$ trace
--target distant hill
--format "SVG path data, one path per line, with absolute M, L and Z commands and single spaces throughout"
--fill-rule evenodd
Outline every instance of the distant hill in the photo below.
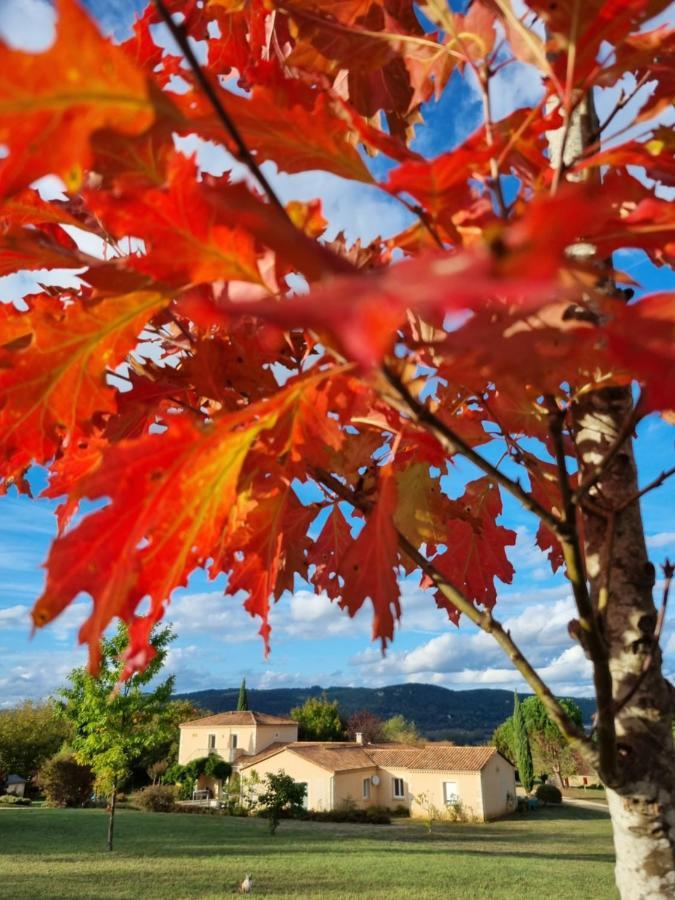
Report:
M 275 715 L 288 715 L 292 708 L 303 704 L 307 698 L 325 693 L 330 700 L 337 700 L 343 715 L 347 716 L 359 710 L 367 709 L 384 719 L 400 714 L 415 722 L 420 732 L 430 740 L 449 740 L 459 743 L 482 743 L 489 739 L 494 729 L 513 712 L 513 693 L 507 690 L 483 689 L 455 691 L 438 686 L 425 684 L 403 684 L 379 688 L 319 687 L 260 690 L 248 689 L 249 707 L 254 710 Z M 207 690 L 177 695 L 181 699 L 188 699 L 213 713 L 236 709 L 239 687 L 217 690 Z M 595 701 L 589 698 L 574 698 L 582 710 L 585 721 L 589 722 L 595 710 Z

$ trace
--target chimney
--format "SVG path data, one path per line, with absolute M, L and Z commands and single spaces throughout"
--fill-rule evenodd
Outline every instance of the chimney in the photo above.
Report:
M 361 732 L 356 732 L 355 735 L 355 742 L 358 744 L 363 744 L 364 742 L 363 737 L 363 733 Z

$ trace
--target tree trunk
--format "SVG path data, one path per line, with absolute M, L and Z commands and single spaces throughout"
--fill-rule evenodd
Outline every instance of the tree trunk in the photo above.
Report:
M 605 779 L 617 858 L 616 881 L 623 900 L 640 900 L 675 897 L 675 756 L 672 737 L 672 688 L 662 674 L 660 649 L 654 639 L 657 617 L 653 599 L 654 569 L 647 556 L 639 502 L 635 501 L 614 516 L 612 541 L 610 518 L 587 509 L 584 514 L 587 566 L 595 612 L 602 624 L 609 651 L 609 664 L 612 677 L 618 752 L 616 777 Z M 583 471 L 592 470 L 615 441 L 632 410 L 632 397 L 629 388 L 613 388 L 589 393 L 577 406 L 575 417 L 578 430 L 576 437 Z M 638 484 L 631 437 L 627 438 L 599 483 L 589 492 L 595 505 L 617 509 L 636 495 Z
M 114 781 L 110 799 L 108 826 L 107 843 L 107 847 L 108 851 L 113 851 L 114 820 L 116 807 L 117 783 Z
M 660 651 L 655 636 L 657 617 L 653 597 L 655 574 L 647 555 L 639 501 L 634 499 L 638 490 L 638 479 L 630 433 L 596 485 L 591 489 L 582 513 L 587 571 L 594 613 L 606 641 L 614 702 L 617 757 L 615 771 L 598 773 L 606 786 L 616 853 L 616 883 L 623 900 L 655 900 L 675 897 L 675 757 L 672 734 L 673 689 L 662 673 Z M 622 432 L 633 410 L 631 387 L 599 389 L 581 396 L 571 410 L 581 477 L 595 470 Z M 573 161 L 597 135 L 597 123 L 592 94 L 580 102 L 564 140 L 564 128 L 549 136 L 553 166 Z M 581 243 L 569 248 L 569 254 L 591 260 L 597 255 L 593 246 Z M 599 285 L 607 269 L 597 258 Z

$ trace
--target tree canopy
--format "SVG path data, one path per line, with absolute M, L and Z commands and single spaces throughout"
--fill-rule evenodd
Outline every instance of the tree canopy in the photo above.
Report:
M 241 595 L 270 650 L 269 607 L 300 580 L 353 615 L 371 609 L 373 638 L 386 649 L 401 617 L 400 574 L 416 580 L 453 624 L 468 620 L 493 639 L 544 703 L 553 722 L 608 785 L 617 844 L 618 881 L 625 896 L 670 893 L 675 842 L 671 687 L 662 672 L 660 642 L 664 618 L 654 603 L 655 571 L 647 553 L 639 499 L 674 473 L 672 465 L 646 483 L 639 481 L 632 443 L 637 424 L 649 415 L 673 421 L 675 302 L 666 290 L 648 293 L 624 254 L 637 251 L 654 268 L 671 263 L 675 254 L 672 208 L 661 188 L 673 186 L 673 136 L 662 117 L 673 103 L 673 29 L 656 21 L 669 0 L 570 2 L 486 0 L 456 7 L 443 0 L 273 0 L 242 3 L 154 0 L 121 45 L 103 36 L 76 0 L 57 0 L 56 40 L 40 54 L 0 45 L 0 273 L 60 268 L 77 274 L 75 287 L 42 288 L 0 311 L 0 487 L 29 494 L 32 465 L 48 467 L 47 498 L 62 498 L 43 591 L 32 610 L 35 627 L 45 627 L 84 591 L 94 602 L 79 637 L 89 648 L 91 672 L 101 663 L 101 636 L 116 617 L 126 622 L 130 640 L 122 680 L 152 664 L 152 632 L 173 592 L 198 568 L 227 577 L 227 593 Z M 567 574 L 576 612 L 568 627 L 575 654 L 590 661 L 598 711 L 593 736 L 578 728 L 494 612 L 501 585 L 512 583 L 514 531 L 501 523 L 504 493 L 517 501 L 536 529 L 536 544 L 550 566 Z M 358 200 L 373 194 L 405 211 L 405 225 L 362 245 L 329 233 L 319 200 L 282 196 L 278 177 L 317 170 L 345 180 Z M 226 150 L 230 170 L 214 176 L 185 150 L 187 138 Z M 529 104 L 499 106 L 511 74 L 526 72 L 534 84 Z M 447 97 L 458 82 L 483 111 L 472 132 Z M 440 147 L 423 137 L 424 122 L 446 116 L 457 129 Z M 46 201 L 33 185 L 46 174 L 62 179 L 63 198 Z M 445 477 L 459 455 L 472 471 L 457 489 Z M 162 21 L 176 41 L 169 51 L 154 40 Z M 666 586 L 674 568 L 664 560 Z
M 59 716 L 57 706 L 51 701 L 38 703 L 31 701 L 27 701 L 15 707 L 0 711 L 0 774 L 16 774 L 28 779 L 34 778 L 41 766 L 70 740 L 73 732 L 70 723 Z
M 330 701 L 323 695 L 319 697 L 309 697 L 302 706 L 293 708 L 290 715 L 299 724 L 299 739 L 305 741 L 335 741 L 344 740 L 346 736 L 346 728 L 340 714 L 338 700 Z

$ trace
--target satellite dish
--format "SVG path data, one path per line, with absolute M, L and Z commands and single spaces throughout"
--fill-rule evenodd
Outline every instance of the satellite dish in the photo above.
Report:
M 379 785 L 380 781 L 380 780 L 379 776 L 375 774 L 371 777 L 371 781 L 374 786 L 375 786 Z

